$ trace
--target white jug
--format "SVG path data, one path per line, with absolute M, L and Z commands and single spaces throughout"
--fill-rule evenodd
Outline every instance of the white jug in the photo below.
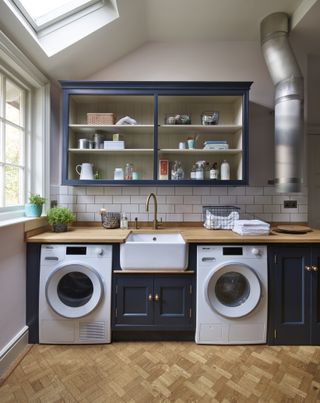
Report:
M 83 163 L 80 165 L 76 165 L 76 171 L 80 176 L 80 180 L 93 180 L 93 164 L 89 163 Z

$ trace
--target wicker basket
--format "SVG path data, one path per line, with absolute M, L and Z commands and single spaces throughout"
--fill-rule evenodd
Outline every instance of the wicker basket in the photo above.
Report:
M 90 125 L 114 125 L 115 123 L 115 117 L 114 113 L 87 113 L 87 124 Z
M 118 228 L 120 228 L 120 213 L 114 213 L 112 212 L 108 213 L 104 212 L 102 213 L 101 214 L 101 218 L 102 226 L 107 229 Z

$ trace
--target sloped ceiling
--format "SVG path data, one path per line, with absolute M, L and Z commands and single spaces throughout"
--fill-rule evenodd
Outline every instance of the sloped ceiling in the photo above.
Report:
M 259 41 L 259 31 L 260 21 L 268 14 L 279 11 L 287 12 L 291 16 L 299 10 L 293 29 L 298 41 L 304 46 L 304 41 L 308 41 L 308 51 L 315 53 L 320 49 L 319 41 L 320 29 L 317 23 L 320 19 L 320 0 L 117 0 L 120 18 L 57 54 L 49 58 L 25 31 L 8 9 L 4 2 L 0 0 L 0 28 L 45 74 L 54 79 L 84 79 L 148 42 L 185 41 Z

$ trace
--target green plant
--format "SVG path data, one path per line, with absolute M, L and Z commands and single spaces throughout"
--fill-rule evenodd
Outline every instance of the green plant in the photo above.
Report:
M 45 203 L 46 199 L 42 197 L 38 194 L 36 194 L 30 193 L 29 199 L 29 203 L 32 204 L 39 205 L 43 205 Z
M 50 225 L 61 224 L 67 224 L 72 223 L 75 219 L 75 217 L 73 213 L 67 208 L 55 207 L 50 209 L 49 209 L 47 213 L 47 218 L 48 222 Z

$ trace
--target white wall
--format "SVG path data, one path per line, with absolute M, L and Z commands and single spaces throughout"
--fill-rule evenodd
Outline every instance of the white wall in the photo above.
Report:
M 24 224 L 18 224 L 0 228 L 0 308 L 0 352 L 12 339 L 26 324 L 26 246 L 24 240 Z

